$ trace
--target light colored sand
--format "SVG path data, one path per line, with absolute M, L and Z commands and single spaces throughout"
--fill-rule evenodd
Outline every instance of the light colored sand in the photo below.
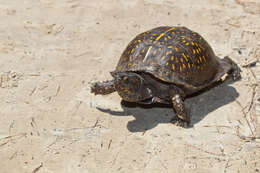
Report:
M 239 173 L 260 171 L 260 147 L 259 140 L 253 141 L 248 138 L 238 137 L 238 130 L 241 135 L 248 136 L 252 135 L 250 129 L 236 100 L 240 102 L 247 112 L 252 98 L 253 84 L 257 83 L 249 69 L 243 68 L 243 79 L 238 82 L 219 86 L 199 96 L 186 100 L 191 109 L 193 128 L 183 129 L 168 123 L 174 115 L 173 110 L 166 108 L 145 109 L 137 107 L 121 107 L 119 97 L 116 93 L 108 96 L 92 96 L 89 89 L 90 82 L 112 78 L 108 72 L 114 69 L 121 53 L 131 39 L 139 33 L 160 25 L 183 25 L 202 34 L 214 49 L 217 55 L 221 57 L 228 55 L 240 65 L 258 59 L 260 54 L 260 4 L 258 0 L 239 0 L 235 1 L 213 0 L 185 0 L 181 1 L 167 0 L 101 0 L 97 1 L 63 0 L 56 1 L 50 0 L 14 0 L 10 1 L 0 0 L 0 73 L 1 77 L 0 100 L 0 173 L 26 173 L 30 172 L 49 173 L 96 173 L 107 172 L 135 173 L 180 172 L 217 173 L 222 172 Z M 249 120 L 260 114 L 259 89 L 257 87 L 252 108 L 247 115 L 250 124 L 256 126 L 256 121 Z M 260 81 L 260 63 L 251 70 Z M 258 136 L 260 136 L 260 127 L 258 127 Z M 99 111 L 96 107 L 103 108 Z

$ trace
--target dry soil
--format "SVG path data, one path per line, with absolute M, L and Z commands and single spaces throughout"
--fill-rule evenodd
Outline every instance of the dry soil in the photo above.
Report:
M 260 172 L 260 129 L 260 94 L 258 86 L 260 78 L 260 63 L 255 62 L 260 59 L 260 0 L 130 0 L 36 0 L 0 0 L 0 149 L 0 173 L 156 173 L 160 172 L 171 173 L 187 172 L 202 173 L 233 173 Z M 234 83 L 228 81 L 202 94 L 186 100 L 192 115 L 191 128 L 185 129 L 172 125 L 169 121 L 174 115 L 173 109 L 160 107 L 145 108 L 138 106 L 121 105 L 121 99 L 116 93 L 106 96 L 95 96 L 90 93 L 90 83 L 111 78 L 109 72 L 114 69 L 122 52 L 130 40 L 137 34 L 149 29 L 162 25 L 185 26 L 200 33 L 210 44 L 219 57 L 229 56 L 242 68 L 242 80 Z M 253 66 L 249 68 L 242 67 L 253 62 Z

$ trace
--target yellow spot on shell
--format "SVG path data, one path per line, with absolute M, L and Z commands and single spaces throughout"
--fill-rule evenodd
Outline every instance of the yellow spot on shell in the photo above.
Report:
M 196 50 L 199 55 L 199 50 L 197 48 Z
M 206 63 L 206 59 L 205 56 L 202 56 L 202 57 Z
M 174 59 L 174 56 L 171 56 L 171 61 L 175 60 Z
M 190 63 L 188 63 L 188 68 L 191 68 Z
M 173 48 L 177 51 L 178 51 L 178 48 L 177 47 Z
M 171 28 L 159 35 L 156 39 L 156 42 L 158 40 L 168 32 L 175 29 L 175 27 L 173 27 Z
M 199 58 L 200 62 L 202 62 L 202 58 L 200 56 Z
M 140 52 L 143 53 L 144 53 L 144 49 Z
M 196 54 L 196 52 L 194 48 L 193 50 L 193 54 Z
M 176 63 L 178 63 L 178 57 L 176 57 Z
M 154 50 L 153 55 L 156 55 L 157 53 L 157 51 L 155 51 Z
M 187 41 L 186 45 L 188 46 L 189 44 Z
M 172 65 L 172 69 L 175 70 L 175 67 L 173 63 Z
M 175 33 L 176 32 L 172 32 L 173 36 Z
M 180 65 L 180 72 L 182 72 L 182 67 Z
M 198 38 L 201 40 L 202 40 L 202 37 Z
M 186 66 L 183 62 L 183 69 L 187 68 L 186 67 Z
M 136 48 L 138 48 L 138 45 L 136 45 Z
M 173 48 L 173 46 L 168 46 L 168 48 Z
M 141 41 L 142 40 L 138 40 L 139 44 Z
M 182 63 L 184 62 L 182 57 L 181 59 L 180 59 Z
M 131 53 L 133 53 L 135 49 L 133 48 L 131 51 Z
M 164 40 L 167 41 L 167 38 L 165 36 Z
M 187 63 L 188 61 L 188 60 L 185 54 L 183 52 L 182 54 L 185 59 Z
M 169 64 L 169 62 L 166 62 L 166 66 L 170 65 Z
M 128 67 L 130 67 L 130 64 L 128 62 Z
M 170 39 L 173 37 L 169 36 L 167 37 Z
M 191 42 L 192 46 L 194 46 L 194 42 L 192 40 Z
M 201 52 L 201 50 L 202 49 L 198 48 L 199 52 Z

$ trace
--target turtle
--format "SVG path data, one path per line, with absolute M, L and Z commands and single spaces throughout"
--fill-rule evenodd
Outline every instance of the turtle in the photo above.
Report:
M 222 76 L 226 74 L 235 81 L 241 78 L 240 74 L 241 70 L 237 64 L 232 59 L 227 56 L 220 58 L 216 56 L 212 48 L 204 38 L 198 33 L 183 26 L 160 26 L 139 34 L 127 45 L 120 58 L 115 70 L 110 73 L 114 79 L 101 82 L 92 83 L 91 88 L 91 93 L 105 95 L 115 92 L 117 92 L 122 99 L 127 102 L 134 102 L 142 104 L 151 104 L 156 103 L 171 104 L 177 116 L 174 117 L 171 122 L 177 126 L 188 127 L 190 123 L 190 111 L 185 105 L 185 98 L 193 94 L 211 86 L 215 83 L 221 81 Z

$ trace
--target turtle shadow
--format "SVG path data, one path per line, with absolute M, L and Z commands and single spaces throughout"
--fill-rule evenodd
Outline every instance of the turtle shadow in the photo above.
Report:
M 157 103 L 149 105 L 145 105 L 136 103 L 132 103 L 124 101 L 121 101 L 121 106 L 124 111 L 114 111 L 110 109 L 106 109 L 98 108 L 97 109 L 103 112 L 108 113 L 115 116 L 132 116 L 136 119 L 128 122 L 127 127 L 129 131 L 134 132 L 142 132 L 151 129 L 155 127 L 161 123 L 170 123 L 171 119 L 176 116 L 174 111 L 171 105 Z M 193 127 L 193 125 L 197 123 L 203 119 L 207 115 L 211 112 L 229 103 L 234 101 L 239 95 L 235 88 L 229 85 L 232 82 L 229 80 L 222 83 L 218 83 L 195 94 L 185 99 L 186 107 L 190 110 L 191 116 L 191 122 L 189 128 Z

